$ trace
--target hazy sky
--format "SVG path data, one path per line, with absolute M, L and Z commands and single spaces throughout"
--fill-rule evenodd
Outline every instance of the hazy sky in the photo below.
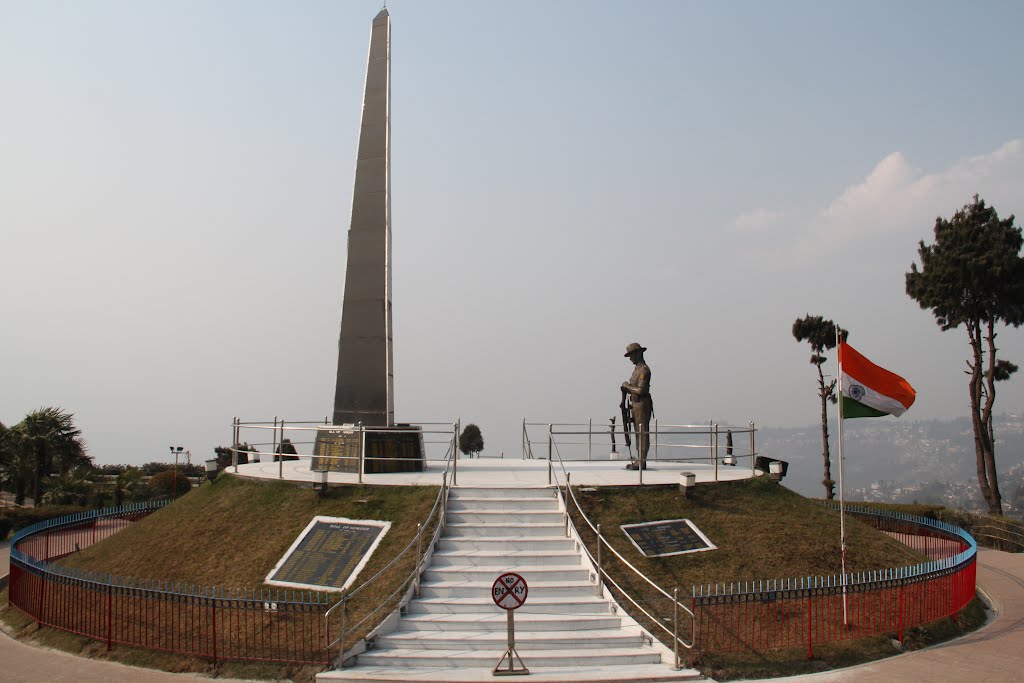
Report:
M 792 339 L 791 324 L 805 313 L 826 315 L 848 328 L 857 350 L 908 379 L 918 389 L 918 402 L 902 419 L 953 418 L 967 414 L 965 332 L 942 332 L 904 291 L 904 276 L 938 215 L 948 217 L 978 192 L 1003 215 L 1024 215 L 1024 100 L 1020 2 L 421 2 L 391 1 L 393 53 L 393 206 L 396 410 L 399 421 L 474 420 L 483 430 L 487 454 L 519 454 L 519 421 L 605 420 L 617 411 L 618 386 L 631 372 L 623 350 L 634 339 L 647 346 L 657 413 L 662 421 L 813 425 L 819 410 L 808 346 Z M 230 419 L 316 419 L 332 409 L 346 242 L 369 30 L 380 1 L 0 1 L 0 420 L 11 425 L 37 406 L 59 405 L 75 413 L 97 461 L 137 463 L 166 458 L 168 444 L 181 444 L 200 457 L 230 440 Z M 1024 411 L 1024 376 L 1000 386 L 997 411 Z M 1002 331 L 1001 355 L 1024 365 L 1024 330 Z

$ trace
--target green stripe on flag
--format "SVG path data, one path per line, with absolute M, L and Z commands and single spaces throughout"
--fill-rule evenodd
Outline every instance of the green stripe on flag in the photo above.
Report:
M 885 416 L 891 414 L 868 406 L 844 395 L 841 399 L 842 401 L 842 414 L 844 419 L 854 418 L 873 417 Z

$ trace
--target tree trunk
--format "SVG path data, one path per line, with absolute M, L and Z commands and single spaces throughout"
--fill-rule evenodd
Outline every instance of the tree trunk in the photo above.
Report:
M 19 506 L 23 505 L 26 497 L 27 484 L 24 477 L 20 474 L 14 479 L 15 494 L 14 503 Z
M 992 366 L 985 373 L 982 346 L 982 334 L 980 322 L 969 322 L 968 329 L 973 356 L 973 363 L 969 363 L 970 373 L 969 387 L 972 428 L 974 436 L 976 460 L 976 470 L 981 492 L 989 508 L 990 515 L 1002 515 L 1001 498 L 998 489 L 992 433 L 991 403 L 994 399 L 994 385 L 991 380 Z M 990 375 L 989 390 L 985 391 L 985 374 Z M 990 345 L 995 341 L 990 336 Z
M 835 499 L 834 482 L 831 476 L 829 440 L 827 422 L 827 406 L 828 392 L 825 385 L 823 373 L 820 365 L 818 365 L 819 385 L 819 393 L 821 400 L 821 415 L 823 446 L 824 474 L 822 483 L 826 491 L 826 499 L 831 500 Z

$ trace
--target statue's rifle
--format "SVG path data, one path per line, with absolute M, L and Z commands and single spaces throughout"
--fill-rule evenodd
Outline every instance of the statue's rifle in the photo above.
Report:
M 630 435 L 630 430 L 633 424 L 632 409 L 628 397 L 626 389 L 621 389 L 622 399 L 620 405 L 623 423 L 622 424 L 625 444 L 632 459 Z

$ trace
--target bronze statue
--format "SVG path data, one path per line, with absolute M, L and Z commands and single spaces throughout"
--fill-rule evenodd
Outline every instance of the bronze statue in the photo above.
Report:
M 644 359 L 643 354 L 647 349 L 634 341 L 628 345 L 624 356 L 630 359 L 635 367 L 630 379 L 621 385 L 621 399 L 620 407 L 623 411 L 627 411 L 627 394 L 629 398 L 633 428 L 636 436 L 637 456 L 625 468 L 634 470 L 646 468 L 646 461 L 649 448 L 649 427 L 653 412 L 653 402 L 650 392 L 651 371 Z

